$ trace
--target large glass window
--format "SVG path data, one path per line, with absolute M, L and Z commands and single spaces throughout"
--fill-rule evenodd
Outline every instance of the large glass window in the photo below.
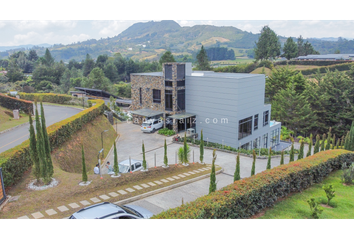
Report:
M 165 65 L 165 79 L 172 79 L 172 65 Z
M 258 115 L 257 113 L 254 117 L 254 130 L 257 130 L 258 128 Z
M 172 87 L 173 85 L 172 86 L 173 82 L 171 81 L 165 81 L 165 86 L 168 87 Z
M 183 110 L 185 110 L 185 89 L 180 89 L 182 90 L 178 90 L 177 95 L 177 101 L 178 107 L 178 111 Z
M 184 64 L 180 64 L 178 65 L 177 66 L 177 78 L 178 80 L 185 79 L 185 66 Z
M 172 109 L 173 107 L 172 94 L 172 90 L 165 90 L 165 110 L 170 111 L 174 110 Z
M 161 90 L 153 89 L 153 102 L 156 103 L 161 103 Z
M 252 116 L 247 118 L 246 118 L 239 121 L 239 131 L 238 138 L 239 140 L 252 134 Z
M 265 111 L 263 114 L 263 126 L 264 126 L 268 125 L 269 119 L 269 111 Z

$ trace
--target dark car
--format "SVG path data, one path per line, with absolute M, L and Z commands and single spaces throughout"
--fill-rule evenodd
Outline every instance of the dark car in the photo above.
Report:
M 112 203 L 106 202 L 96 204 L 82 209 L 74 213 L 69 219 L 142 219 L 146 219 L 152 217 L 153 213 L 139 206 L 133 205 L 127 205 L 119 206 Z

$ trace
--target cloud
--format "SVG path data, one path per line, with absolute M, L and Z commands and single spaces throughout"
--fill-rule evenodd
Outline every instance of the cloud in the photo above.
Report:
M 34 21 L 20 20 L 22 21 L 10 21 L 10 22 L 16 29 L 21 30 L 25 30 L 32 29 L 30 30 L 35 30 L 54 29 L 52 28 L 59 29 L 72 29 L 76 27 L 77 23 L 77 21 L 73 21 L 63 20 L 62 21 L 56 20 L 44 21 L 46 20 Z
M 130 21 L 118 20 L 116 21 L 94 21 L 92 22 L 92 26 L 97 29 L 102 29 L 98 32 L 101 36 L 102 37 L 112 37 L 117 35 L 135 23 L 140 21 Z

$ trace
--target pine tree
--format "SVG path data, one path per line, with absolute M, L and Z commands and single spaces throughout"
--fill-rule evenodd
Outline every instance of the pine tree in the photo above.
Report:
M 172 55 L 171 51 L 166 51 L 161 57 L 159 61 L 159 62 L 162 66 L 163 63 L 170 62 L 176 62 L 173 55 Z
M 203 163 L 204 157 L 204 145 L 203 134 L 203 130 L 201 130 L 200 146 L 200 162 Z
M 201 49 L 197 55 L 196 57 L 197 61 L 197 69 L 200 70 L 210 70 L 210 66 L 207 54 L 203 46 L 203 44 L 201 48 Z
M 85 161 L 84 150 L 83 144 L 82 146 L 82 180 L 83 182 L 87 182 L 88 179 L 87 174 Z
M 300 148 L 297 160 L 303 159 L 304 157 L 304 142 L 302 139 L 300 142 Z
M 314 154 L 318 153 L 319 152 L 320 142 L 320 137 L 317 133 L 316 138 L 316 142 L 314 148 Z
M 142 166 L 143 164 L 143 170 L 146 171 L 147 170 L 147 166 L 145 156 L 145 152 L 144 141 L 142 144 L 143 161 Z
M 168 162 L 167 151 L 167 147 L 166 140 L 165 138 L 164 145 L 164 163 L 165 167 L 168 167 Z
M 36 138 L 34 129 L 33 124 L 33 122 L 31 114 L 29 114 L 29 119 L 30 127 L 29 132 L 30 130 L 30 155 L 32 162 L 34 165 L 33 169 L 32 170 L 33 174 L 37 180 L 38 182 L 40 178 L 40 167 L 39 160 L 36 147 Z
M 307 151 L 306 157 L 311 156 L 312 147 L 313 141 L 313 136 L 311 132 L 310 136 L 310 140 L 308 152 Z
M 291 148 L 290 153 L 290 157 L 289 162 L 293 162 L 294 160 L 294 144 L 293 142 Z
M 216 191 L 216 184 L 215 167 L 216 155 L 216 151 L 214 148 L 213 153 L 212 168 L 211 170 L 210 179 L 209 194 L 215 191 Z
M 119 175 L 119 171 L 118 158 L 116 146 L 116 142 L 114 140 L 114 162 L 113 169 L 115 174 L 113 175 L 117 176 Z
M 236 163 L 236 167 L 234 175 L 234 182 L 238 180 L 240 180 L 240 152 L 238 152 L 237 158 L 235 159 L 237 159 Z
M 47 171 L 46 160 L 45 145 L 42 130 L 39 118 L 38 110 L 36 105 L 35 115 L 36 121 L 36 135 L 37 137 L 36 142 L 37 146 L 36 147 L 40 165 L 40 176 L 45 184 L 48 184 L 49 182 Z
M 331 149 L 335 149 L 336 141 L 336 135 L 334 134 L 332 138 L 332 142 Z
M 325 150 L 330 150 L 331 138 L 331 128 L 330 126 L 327 138 L 327 142 L 325 148 Z
M 281 155 L 280 165 L 283 165 L 284 163 L 284 150 L 282 150 Z
M 253 160 L 251 172 L 251 176 L 255 175 L 255 170 L 256 158 L 256 154 L 254 150 L 253 151 Z
M 322 137 L 321 146 L 321 147 L 320 151 L 324 151 L 325 150 L 325 146 L 326 134 L 324 133 Z
M 271 169 L 271 149 L 270 147 L 269 151 L 267 165 L 266 169 Z
M 283 55 L 287 60 L 291 60 L 289 59 L 293 58 L 297 57 L 298 52 L 297 45 L 293 40 L 291 37 L 289 37 L 284 45 L 283 50 L 284 54 Z
M 258 40 L 258 42 L 256 42 L 256 46 L 254 50 L 256 60 L 270 59 L 274 59 L 279 56 L 280 56 L 281 44 L 279 40 L 279 38 L 274 31 L 269 28 L 268 26 L 264 26 L 261 30 L 261 34 Z
M 184 165 L 187 165 L 189 161 L 188 160 L 188 150 L 186 138 L 186 133 L 185 131 L 184 140 L 184 146 L 183 151 L 184 149 L 183 154 L 184 154 L 183 161 Z
M 49 139 L 47 131 L 45 117 L 43 105 L 41 100 L 40 104 L 41 106 L 41 121 L 43 136 L 44 141 L 45 145 L 45 150 L 46 158 L 47 164 L 46 162 L 48 177 L 51 178 L 52 178 L 54 171 L 51 156 L 51 148 Z

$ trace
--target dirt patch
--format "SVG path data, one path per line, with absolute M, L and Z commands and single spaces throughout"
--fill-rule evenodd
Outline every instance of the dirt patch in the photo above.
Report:
M 345 183 L 341 183 L 345 186 L 351 186 L 352 184 Z
M 331 209 L 334 208 L 329 205 L 325 204 L 324 204 L 320 204 L 322 207 Z

